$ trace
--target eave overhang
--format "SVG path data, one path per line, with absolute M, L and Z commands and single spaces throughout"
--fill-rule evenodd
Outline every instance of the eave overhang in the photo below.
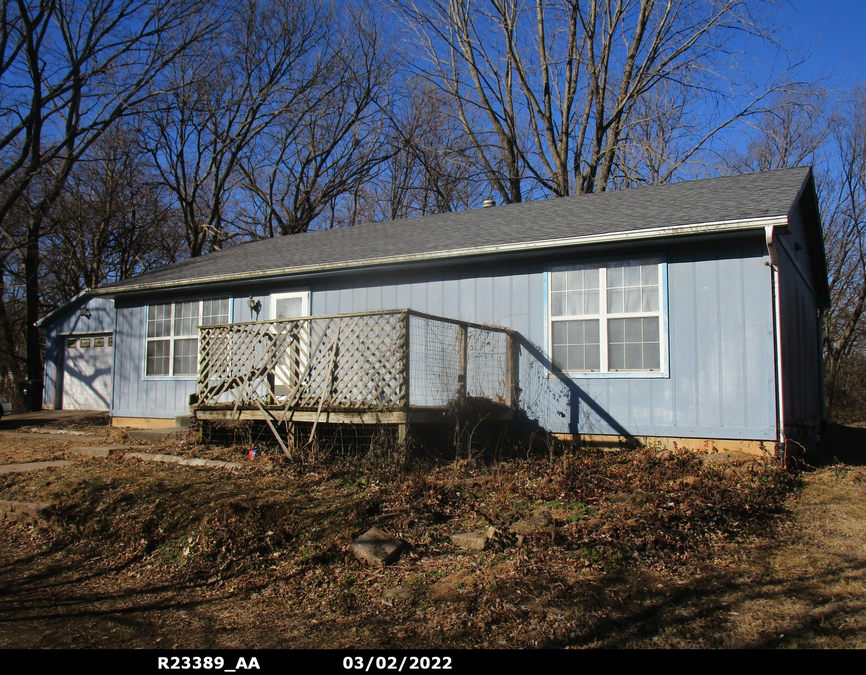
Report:
M 382 257 L 350 260 L 265 270 L 254 270 L 231 274 L 222 274 L 185 279 L 125 285 L 121 288 L 108 287 L 89 291 L 93 295 L 111 297 L 133 293 L 198 286 L 220 283 L 241 282 L 359 269 L 375 268 L 401 264 L 438 261 L 462 258 L 604 244 L 634 242 L 656 239 L 757 230 L 763 230 L 767 227 L 787 228 L 789 222 L 787 214 L 753 219 L 720 221 L 663 227 L 529 242 L 520 242 Z

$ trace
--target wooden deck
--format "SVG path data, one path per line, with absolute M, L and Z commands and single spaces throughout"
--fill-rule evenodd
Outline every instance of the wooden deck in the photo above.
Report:
M 199 372 L 192 411 L 199 420 L 265 420 L 285 448 L 278 426 L 304 422 L 316 424 L 399 424 L 403 436 L 406 424 L 443 422 L 444 413 L 468 399 L 485 399 L 499 405 L 498 416 L 507 417 L 517 411 L 519 394 L 517 334 L 507 329 L 453 320 L 408 310 L 398 310 L 204 326 L 200 327 Z

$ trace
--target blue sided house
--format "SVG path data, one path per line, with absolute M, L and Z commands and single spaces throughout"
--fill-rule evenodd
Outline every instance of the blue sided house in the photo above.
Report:
M 300 423 L 396 424 L 401 429 L 438 420 L 456 401 L 486 399 L 511 416 L 562 437 L 612 442 L 626 440 L 775 453 L 789 436 L 814 434 L 823 416 L 821 320 L 830 300 L 822 233 L 812 170 L 806 167 L 545 200 L 249 242 L 93 290 L 73 300 L 39 322 L 47 330 L 44 406 L 107 409 L 118 426 L 167 426 L 190 412 L 200 419 L 260 419 L 276 430 Z

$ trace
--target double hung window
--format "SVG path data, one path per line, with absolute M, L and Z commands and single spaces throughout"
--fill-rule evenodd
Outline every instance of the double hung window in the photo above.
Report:
M 651 373 L 665 371 L 665 347 L 663 263 L 657 258 L 636 261 L 557 266 L 549 270 L 550 351 L 554 366 L 565 372 L 601 373 Z
M 230 303 L 228 298 L 214 298 L 216 299 L 197 300 L 148 305 L 147 309 L 146 330 L 146 360 L 145 375 L 171 377 L 196 376 L 198 368 L 198 326 L 228 323 L 230 319 L 229 312 Z

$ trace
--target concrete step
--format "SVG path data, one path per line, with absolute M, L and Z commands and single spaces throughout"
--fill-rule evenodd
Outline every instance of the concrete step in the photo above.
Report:
M 191 430 L 187 427 L 170 427 L 159 429 L 128 429 L 127 432 L 131 438 L 157 443 L 167 439 L 176 439 L 184 436 Z

